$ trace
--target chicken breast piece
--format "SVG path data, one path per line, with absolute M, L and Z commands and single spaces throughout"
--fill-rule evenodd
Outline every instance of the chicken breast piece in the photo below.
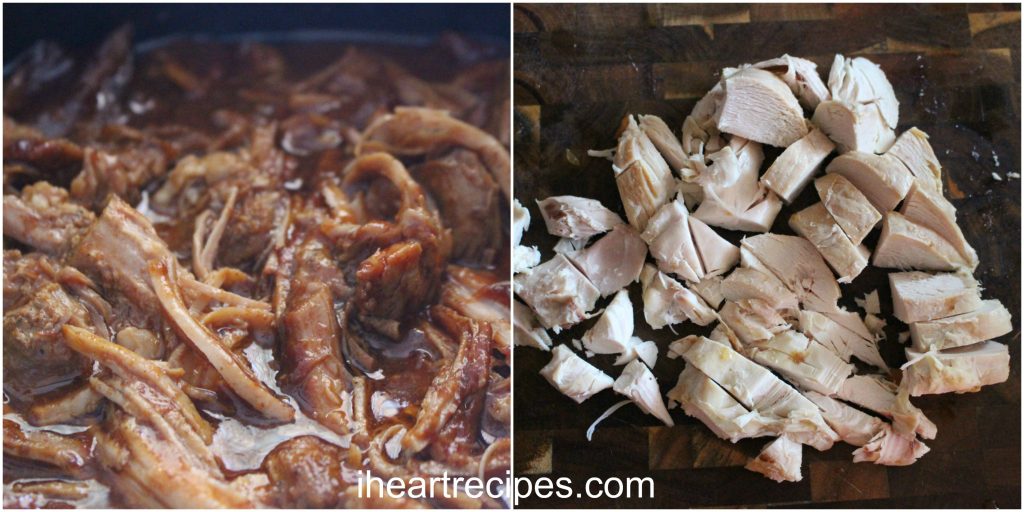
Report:
M 562 393 L 577 402 L 581 403 L 598 392 L 613 386 L 613 379 L 585 361 L 564 345 L 557 345 L 552 351 L 552 360 L 540 370 L 540 374 L 546 378 L 548 382 Z
M 898 125 L 899 105 L 892 87 L 881 68 L 876 64 L 863 57 L 845 58 L 836 54 L 828 81 L 830 90 L 834 98 L 852 103 L 869 104 L 876 104 L 888 127 L 894 129 Z
M 746 139 L 779 147 L 787 147 L 807 134 L 808 129 L 804 119 L 802 110 L 796 98 L 785 82 L 771 72 L 751 67 L 747 67 L 729 74 L 723 73 L 723 86 L 724 96 L 715 113 L 718 130 L 724 133 L 734 134 Z
M 691 215 L 688 220 L 691 235 L 697 250 L 704 272 L 703 280 L 708 277 L 717 276 L 725 273 L 732 269 L 739 261 L 740 256 L 738 247 L 734 246 L 703 222 Z
M 585 239 L 606 232 L 623 223 L 622 219 L 615 213 L 605 207 L 597 200 L 573 196 L 553 196 L 537 202 L 539 208 L 549 233 L 559 237 L 577 239 Z
M 516 292 L 522 300 L 531 307 L 544 327 L 558 332 L 562 329 L 572 326 L 586 318 L 586 314 L 593 309 L 601 292 L 563 255 L 559 254 L 550 260 L 521 274 L 517 274 L 514 279 Z
M 803 107 L 813 111 L 821 101 L 830 99 L 831 95 L 828 89 L 821 79 L 817 71 L 817 66 L 814 62 L 785 54 L 781 57 L 764 61 L 752 65 L 752 67 L 766 70 L 775 73 L 788 85 Z
M 673 427 L 674 423 L 666 408 L 656 379 L 644 363 L 639 360 L 634 360 L 624 367 L 622 374 L 614 381 L 613 387 L 614 391 L 628 398 L 646 413 L 654 416 L 669 426 Z
M 722 296 L 729 301 L 740 301 L 746 299 L 756 299 L 764 302 L 774 309 L 782 311 L 798 311 L 799 304 L 796 295 L 791 291 L 780 281 L 771 274 L 749 267 L 742 267 L 736 269 L 722 281 L 721 290 Z
M 881 234 L 872 257 L 873 266 L 884 268 L 950 271 L 966 267 L 967 263 L 950 243 L 933 230 L 913 222 L 900 213 L 894 211 L 885 213 Z
M 583 345 L 587 350 L 596 354 L 619 354 L 625 352 L 629 347 L 634 328 L 633 308 L 627 290 L 620 290 L 605 309 L 598 320 L 592 328 L 586 332 L 582 338 Z
M 883 153 L 894 143 L 895 136 L 893 129 L 887 126 L 880 110 L 875 104 L 853 104 L 836 100 L 823 101 L 817 106 L 811 119 L 812 123 L 829 137 L 835 144 L 840 153 L 855 151 L 874 153 Z
M 516 245 L 513 250 L 513 273 L 518 274 L 524 272 L 538 265 L 540 261 L 541 255 L 538 249 L 534 246 L 528 246 Z
M 641 130 L 651 141 L 671 168 L 677 170 L 682 169 L 686 164 L 687 157 L 679 140 L 668 126 L 660 117 L 653 115 L 639 115 L 639 126 Z
M 669 202 L 675 192 L 675 182 L 668 164 L 658 151 L 652 142 L 640 128 L 632 115 L 624 119 L 624 128 L 620 136 L 613 164 L 617 185 L 629 223 L 640 232 L 645 229 L 648 219 L 663 205 Z
M 647 254 L 647 246 L 636 230 L 627 224 L 619 224 L 592 245 L 570 256 L 571 261 L 586 275 L 597 288 L 602 296 L 608 296 L 622 289 L 639 279 Z
M 862 446 L 870 442 L 876 435 L 882 431 L 887 424 L 877 417 L 865 413 L 845 403 L 813 391 L 807 391 L 803 394 L 818 406 L 825 420 L 832 429 L 836 431 L 842 441 L 855 446 Z
M 788 434 L 793 439 L 821 450 L 829 449 L 838 436 L 824 421 L 815 405 L 765 368 L 746 358 L 731 348 L 707 338 L 696 336 L 689 336 L 672 343 L 670 349 L 717 383 L 747 408 L 766 416 L 783 420 L 779 435 Z
M 704 270 L 690 231 L 689 214 L 681 197 L 661 207 L 649 221 L 641 236 L 648 245 L 652 255 L 663 272 L 675 274 L 690 282 L 697 282 L 704 276 Z
M 908 361 L 903 367 L 903 386 L 907 388 L 912 396 L 931 394 L 977 392 L 983 386 L 1005 382 L 1009 377 L 1009 370 L 1010 357 L 1007 345 L 991 341 L 940 351 L 920 353 L 907 350 Z
M 835 309 L 840 293 L 838 285 L 831 271 L 814 246 L 804 238 L 769 233 L 746 238 L 741 243 L 759 262 L 783 282 L 791 291 L 795 293 L 805 308 L 817 311 L 830 311 Z
M 745 353 L 751 345 L 757 342 L 769 340 L 778 334 L 789 330 L 790 325 L 779 311 L 760 299 L 752 298 L 733 301 L 727 301 L 719 313 L 720 320 L 729 328 L 731 334 L 741 342 L 743 348 L 741 351 Z
M 873 462 L 877 464 L 891 466 L 904 466 L 912 464 L 931 449 L 912 435 L 897 433 L 890 425 L 884 425 L 883 429 L 869 442 L 853 452 L 855 462 Z
M 733 230 L 763 232 L 769 230 L 783 204 L 778 196 L 759 183 L 758 177 L 764 156 L 761 144 L 734 135 L 728 145 L 708 157 L 713 163 L 696 179 L 702 188 L 702 202 L 692 215 L 709 225 Z
M 701 421 L 719 437 L 735 443 L 741 439 L 773 435 L 768 425 L 771 420 L 747 409 L 720 386 L 692 365 L 687 365 L 680 374 L 676 386 L 667 393 L 669 399 L 679 403 L 687 415 Z
M 812 311 L 801 310 L 799 314 L 799 330 L 807 336 L 833 351 L 838 357 L 849 363 L 851 356 L 882 369 L 888 368 L 884 360 L 880 355 L 877 342 L 866 331 L 861 322 L 862 329 L 853 330 L 843 325 L 828 315 Z
M 910 324 L 917 322 L 934 320 L 972 311 L 980 308 L 982 304 L 977 282 L 970 275 L 962 273 L 947 273 L 933 274 L 913 271 L 888 274 L 892 296 L 894 316 L 905 323 Z
M 514 344 L 517 346 L 526 346 L 536 348 L 545 351 L 549 351 L 552 344 L 552 340 L 544 328 L 538 325 L 535 317 L 532 311 L 526 306 L 516 300 L 513 300 L 513 314 Z
M 701 298 L 667 275 L 659 271 L 652 265 L 646 264 L 641 274 L 641 280 L 643 287 L 642 295 L 643 299 L 645 320 L 653 329 L 659 329 L 669 325 L 674 325 L 689 320 L 699 325 L 708 325 L 716 319 L 717 315 L 714 310 L 707 306 Z
M 853 365 L 847 363 L 827 348 L 820 344 L 795 331 L 789 330 L 776 335 L 769 340 L 755 343 L 749 351 L 753 360 L 776 371 L 801 388 L 816 391 L 826 395 L 835 394 L 854 370 Z
M 846 380 L 835 397 L 849 402 L 890 418 L 894 420 L 894 427 L 898 432 L 910 434 L 916 433 L 925 439 L 934 439 L 938 428 L 926 417 L 922 411 L 911 404 L 906 391 L 899 393 L 896 385 L 878 375 L 856 375 Z
M 913 177 L 908 170 L 892 157 L 856 151 L 852 151 L 834 158 L 826 168 L 826 172 L 840 174 L 861 191 L 879 213 L 885 213 L 894 209 L 907 194 L 913 181 Z
M 853 244 L 859 245 L 881 219 L 881 215 L 863 193 L 841 175 L 836 173 L 829 173 L 815 180 L 815 185 L 823 205 Z
M 710 308 L 717 310 L 721 305 L 725 298 L 722 292 L 722 288 L 723 278 L 719 275 L 710 276 L 706 275 L 702 280 L 690 286 L 691 290 L 703 299 Z
M 513 246 L 518 246 L 521 242 L 523 234 L 528 230 L 531 218 L 529 210 L 522 205 L 517 199 L 514 199 L 513 204 L 513 224 L 512 228 Z
M 972 270 L 978 266 L 978 258 L 975 251 L 966 240 L 956 221 L 956 209 L 940 192 L 933 192 L 922 186 L 915 185 L 911 188 L 902 205 L 900 211 L 908 220 L 932 230 L 952 245 L 962 257 L 968 267 Z
M 750 460 L 744 467 L 749 470 L 762 474 L 768 478 L 777 482 L 789 481 L 794 482 L 802 480 L 800 467 L 802 463 L 802 445 L 791 440 L 784 435 L 771 442 L 760 452 L 758 456 Z
M 900 135 L 887 153 L 901 161 L 911 172 L 915 176 L 915 180 L 924 188 L 930 191 L 942 195 L 942 168 L 928 140 L 928 135 L 916 127 L 912 127 Z
M 998 300 L 983 300 L 979 308 L 969 312 L 937 320 L 910 324 L 910 334 L 913 350 L 920 352 L 946 349 L 969 345 L 1003 336 L 1012 330 L 1011 314 Z
M 789 220 L 789 226 L 798 234 L 811 242 L 832 268 L 838 276 L 838 283 L 848 283 L 858 276 L 868 263 L 869 252 L 863 245 L 859 246 L 852 243 L 821 202 L 819 202 L 792 215 Z
M 787 204 L 792 203 L 804 188 L 811 180 L 823 161 L 836 147 L 822 131 L 813 128 L 808 134 L 785 149 L 781 155 L 776 159 L 760 179 L 763 184 L 773 191 Z

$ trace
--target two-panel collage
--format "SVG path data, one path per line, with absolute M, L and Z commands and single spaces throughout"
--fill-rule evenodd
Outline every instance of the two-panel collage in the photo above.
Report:
M 3 4 L 3 508 L 350 509 L 1021 508 L 1021 4 L 506 3 Z

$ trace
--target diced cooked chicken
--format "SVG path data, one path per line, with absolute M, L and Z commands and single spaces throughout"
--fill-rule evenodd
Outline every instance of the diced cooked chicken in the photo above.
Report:
M 948 271 L 966 267 L 967 263 L 950 243 L 933 230 L 914 222 L 897 212 L 893 211 L 885 214 L 880 237 L 872 257 L 873 266 L 884 268 Z
M 723 72 L 724 95 L 715 113 L 718 131 L 736 135 L 750 140 L 779 147 L 787 147 L 807 134 L 808 129 L 804 119 L 802 110 L 796 98 L 785 82 L 771 72 L 751 67 L 747 67 L 728 74 Z
M 771 289 L 789 290 L 788 286 L 779 278 L 766 266 L 762 263 L 754 253 L 747 247 L 741 243 L 740 252 L 741 268 L 748 268 L 760 272 L 764 279 L 770 283 Z M 790 290 L 790 296 L 791 294 L 798 305 L 800 300 Z
M 727 325 L 731 332 L 743 345 L 745 349 L 755 342 L 768 340 L 790 328 L 789 324 L 779 311 L 760 299 L 752 298 L 733 301 L 727 301 L 719 313 L 722 322 Z
M 802 461 L 802 445 L 791 440 L 787 436 L 782 436 L 771 442 L 760 452 L 758 456 L 752 459 L 745 465 L 746 469 L 762 474 L 768 478 L 777 482 L 789 481 L 794 482 L 802 480 L 800 468 Z
M 927 352 L 931 350 L 941 350 L 969 345 L 986 340 L 990 340 L 1009 333 L 1012 329 L 1011 316 L 1008 310 L 997 300 L 983 300 L 979 308 L 972 311 L 936 320 L 910 324 L 910 335 L 913 349 L 918 352 Z
M 614 365 L 618 366 L 626 364 L 635 360 L 640 360 L 649 367 L 653 368 L 657 361 L 658 353 L 658 345 L 653 341 L 645 341 L 633 335 L 629 341 L 626 350 L 619 355 L 614 362 Z
M 812 129 L 808 134 L 785 149 L 781 155 L 775 160 L 761 178 L 762 183 L 777 194 L 787 204 L 792 203 L 804 188 L 811 180 L 825 158 L 834 150 L 835 146 L 824 133 L 817 129 Z
M 785 311 L 787 310 L 796 311 L 799 306 L 797 297 L 777 279 L 773 276 L 751 267 L 742 267 L 736 269 L 722 281 L 721 290 L 722 296 L 729 301 L 739 301 L 745 299 L 757 299 L 763 301 L 774 309 Z
M 778 372 L 790 381 L 805 389 L 816 391 L 826 395 L 835 394 L 849 375 L 853 372 L 854 368 L 824 346 L 809 339 L 800 333 L 791 330 L 777 334 L 769 340 L 756 343 L 749 349 L 753 360 Z
M 599 201 L 591 199 L 573 196 L 553 196 L 537 202 L 548 231 L 552 235 L 565 238 L 584 239 L 606 232 L 624 222 L 618 215 L 602 205 Z
M 692 365 L 687 365 L 680 374 L 676 386 L 667 393 L 668 398 L 679 403 L 686 414 L 699 420 L 714 432 L 720 438 L 735 442 L 741 439 L 771 435 L 772 430 L 768 426 L 771 420 L 747 409 L 720 386 Z
M 961 273 L 949 273 L 934 274 L 915 272 L 889 273 L 889 279 L 893 303 L 893 315 L 908 325 L 916 322 L 940 319 L 979 309 L 982 304 L 977 282 L 970 275 Z
M 516 245 L 513 251 L 513 273 L 518 274 L 524 272 L 538 265 L 540 261 L 541 255 L 538 249 L 534 246 L 528 246 Z
M 677 199 L 661 207 L 655 215 L 651 217 L 641 237 L 648 244 L 651 254 L 657 262 L 659 269 L 666 273 L 675 274 L 690 282 L 697 282 L 705 275 L 702 263 L 690 231 L 689 214 L 682 199 Z
M 811 119 L 813 124 L 824 132 L 835 144 L 840 153 L 852 151 L 875 152 L 881 153 L 891 146 L 895 138 L 893 130 L 887 126 L 879 109 L 874 105 L 850 104 L 842 101 L 828 100 L 822 102 L 817 106 Z
M 826 263 L 812 244 L 804 238 L 774 234 L 764 234 L 743 239 L 741 246 L 747 249 L 762 265 L 768 269 L 795 293 L 805 308 L 817 311 L 831 311 L 835 309 L 840 292 L 837 282 Z
M 726 273 L 739 263 L 739 248 L 731 244 L 703 222 L 691 215 L 688 219 L 690 231 L 697 249 L 704 272 L 704 279 Z
M 859 245 L 881 219 L 881 215 L 863 193 L 848 180 L 838 173 L 828 173 L 814 181 L 822 203 L 852 243 Z
M 633 308 L 627 290 L 620 290 L 605 309 L 598 320 L 591 329 L 586 332 L 582 338 L 583 346 L 589 351 L 596 354 L 620 354 L 626 351 L 629 347 L 634 328 Z
M 897 126 L 899 113 L 898 106 L 894 91 L 881 68 L 876 64 L 862 57 L 848 58 L 844 59 L 842 55 L 836 55 L 829 75 L 828 84 L 833 97 L 851 103 L 876 104 L 889 129 Z
M 921 410 L 910 404 L 907 392 L 898 392 L 897 386 L 891 382 L 878 375 L 856 375 L 846 380 L 835 397 L 849 402 L 893 419 L 895 428 L 900 432 L 911 434 L 915 432 L 925 439 L 933 439 L 937 431 L 936 425 L 928 419 Z
M 587 277 L 580 272 L 565 256 L 559 254 L 550 260 L 521 274 L 515 275 L 515 286 L 517 294 L 536 312 L 538 318 L 543 326 L 556 332 L 576 324 L 586 318 L 586 314 L 594 308 L 600 292 Z
M 602 296 L 610 295 L 638 280 L 646 258 L 648 248 L 639 234 L 629 224 L 619 224 L 592 245 L 571 255 L 570 258 L 597 288 Z
M 837 433 L 842 441 L 855 446 L 862 446 L 869 443 L 887 424 L 877 417 L 865 413 L 845 403 L 813 391 L 808 391 L 803 394 L 818 406 L 825 420 Z
M 645 320 L 652 328 L 657 329 L 676 324 L 689 320 L 699 325 L 709 325 L 717 316 L 714 310 L 707 306 L 701 298 L 667 275 L 658 271 L 653 265 L 645 264 L 641 277 Z
M 725 299 L 722 290 L 722 284 L 724 280 L 720 275 L 710 276 L 706 275 L 702 280 L 697 283 L 691 285 L 690 288 L 707 303 L 710 308 L 717 310 Z
M 826 172 L 840 174 L 863 193 L 880 214 L 893 210 L 907 194 L 913 182 L 913 176 L 897 161 L 892 157 L 856 151 L 852 151 L 834 158 L 826 168 Z
M 672 343 L 670 350 L 680 355 L 689 363 L 720 385 L 746 407 L 763 415 L 781 420 L 777 431 L 778 435 L 788 434 L 796 441 L 813 446 L 820 450 L 829 449 L 838 437 L 824 421 L 815 405 L 766 369 L 743 356 L 729 347 L 703 337 L 690 336 Z
M 613 386 L 613 379 L 585 361 L 564 345 L 557 345 L 552 351 L 552 359 L 540 372 L 551 384 L 562 393 L 577 402 L 581 403 L 598 392 Z
M 513 199 L 513 208 L 512 245 L 516 246 L 520 245 L 524 233 L 528 230 L 531 219 L 531 217 L 528 209 L 523 206 L 517 199 Z
M 675 180 L 669 167 L 650 139 L 641 130 L 633 116 L 628 116 L 624 121 L 625 127 L 620 136 L 613 164 L 617 185 L 629 223 L 639 231 L 643 232 L 649 218 L 663 205 L 669 202 L 675 192 Z
M 862 245 L 855 245 L 845 234 L 822 203 L 819 202 L 792 215 L 789 220 L 789 226 L 798 234 L 811 242 L 836 273 L 839 277 L 837 282 L 848 283 L 858 276 L 868 263 L 868 250 Z
M 899 211 L 909 220 L 930 229 L 950 243 L 963 258 L 968 268 L 973 270 L 978 264 L 977 254 L 966 240 L 956 221 L 956 211 L 953 205 L 939 192 L 932 192 L 922 186 L 914 186 L 910 189 Z
M 1010 357 L 1007 345 L 991 341 L 987 341 L 982 343 L 940 351 L 918 353 L 907 350 L 908 361 L 903 367 L 903 384 L 912 396 L 931 394 L 976 392 L 983 386 L 1005 382 L 1009 377 L 1009 369 Z
M 856 329 L 851 329 L 828 315 L 812 311 L 800 311 L 799 318 L 799 328 L 801 332 L 830 349 L 843 360 L 849 362 L 851 356 L 882 369 L 888 368 L 879 352 L 877 343 L 862 324 Z
M 761 144 L 733 136 L 728 146 L 707 157 L 713 162 L 697 180 L 702 186 L 702 203 L 693 213 L 694 217 L 710 225 L 732 230 L 764 232 L 769 230 L 782 205 L 781 199 L 771 191 L 758 183 L 759 170 L 764 158 Z
M 890 425 L 884 425 L 883 429 L 871 440 L 853 452 L 855 462 L 873 462 L 877 464 L 891 466 L 904 466 L 912 464 L 931 449 L 912 435 L 898 433 Z
M 927 190 L 941 195 L 943 189 L 942 182 L 942 168 L 928 140 L 928 135 L 916 127 L 912 127 L 900 135 L 887 153 L 902 162 L 913 174 L 917 183 Z
M 656 379 L 644 363 L 639 360 L 634 360 L 624 367 L 622 374 L 614 381 L 613 387 L 614 391 L 630 399 L 646 413 L 654 416 L 669 426 L 673 427 L 674 423 L 666 408 Z
M 864 298 L 855 298 L 855 303 L 868 314 L 876 315 L 881 313 L 879 297 L 877 290 L 873 290 L 862 297 Z
M 518 301 L 513 300 L 513 313 L 514 343 L 518 346 L 527 346 L 536 348 L 547 351 L 551 349 L 552 341 L 545 329 L 537 324 L 536 319 L 533 313 L 529 308 Z
M 661 154 L 672 169 L 679 170 L 683 168 L 686 164 L 687 156 L 684 151 L 679 139 L 675 136 L 671 130 L 660 117 L 653 115 L 639 115 L 639 127 L 643 132 L 651 141 Z
M 788 85 L 803 107 L 813 111 L 821 101 L 830 99 L 831 95 L 828 89 L 821 79 L 817 71 L 817 65 L 809 60 L 784 54 L 783 56 L 753 64 L 752 67 L 767 70 L 779 74 L 780 78 Z

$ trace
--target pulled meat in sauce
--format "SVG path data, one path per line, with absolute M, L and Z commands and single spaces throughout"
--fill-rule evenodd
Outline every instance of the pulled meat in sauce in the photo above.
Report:
M 168 507 L 502 507 L 501 498 L 397 500 L 358 493 L 357 478 L 366 472 L 384 479 L 442 475 L 505 477 L 510 455 L 508 198 L 510 194 L 508 64 L 495 50 L 449 35 L 426 48 L 349 46 L 331 43 L 235 44 L 179 41 L 136 55 L 129 27 L 114 32 L 90 57 L 73 56 L 52 43 L 39 43 L 19 59 L 4 85 L 4 505 L 10 507 L 89 506 Z

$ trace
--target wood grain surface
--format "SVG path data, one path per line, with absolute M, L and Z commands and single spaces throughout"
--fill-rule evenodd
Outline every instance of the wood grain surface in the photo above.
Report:
M 939 426 L 937 439 L 926 442 L 933 450 L 912 466 L 900 468 L 851 463 L 853 447 L 840 443 L 826 453 L 804 448 L 803 482 L 778 484 L 741 467 L 765 445 L 766 439 L 728 443 L 677 409 L 671 412 L 678 426 L 668 429 L 633 406 L 622 408 L 598 428 L 591 443 L 584 438 L 587 426 L 620 397 L 607 390 L 579 406 L 558 393 L 537 373 L 551 355 L 527 347 L 514 350 L 515 468 L 517 475 L 573 478 L 576 491 L 592 476 L 652 476 L 655 482 L 655 496 L 642 499 L 520 499 L 519 507 L 719 507 L 723 506 L 964 507 L 1021 507 L 1020 296 L 1020 179 L 1007 176 L 1020 171 L 1020 7 L 997 5 L 540 5 L 518 4 L 514 7 L 515 194 L 536 219 L 524 243 L 539 246 L 546 260 L 556 239 L 545 233 L 534 200 L 563 193 L 595 198 L 622 213 L 609 162 L 587 156 L 586 150 L 614 147 L 616 126 L 626 113 L 658 114 L 676 131 L 698 98 L 716 82 L 720 68 L 789 54 L 812 59 L 826 77 L 834 53 L 865 56 L 882 66 L 894 86 L 900 105 L 900 132 L 914 125 L 927 132 L 945 171 L 946 193 L 958 210 L 959 223 L 982 261 L 975 275 L 984 284 L 984 297 L 1000 299 L 1013 314 L 1013 332 L 999 340 L 1010 345 L 1012 364 L 1010 381 L 972 394 L 922 397 L 913 400 Z M 869 267 L 853 284 L 843 285 L 843 305 L 854 309 L 854 299 L 877 287 L 888 324 L 882 353 L 892 366 L 905 361 L 896 336 L 907 328 L 892 317 L 886 272 Z M 663 357 L 669 342 L 683 335 L 710 331 L 688 324 L 653 332 L 637 311 L 638 336 L 657 341 L 662 352 L 654 371 L 664 392 L 674 385 L 683 362 Z M 792 233 L 785 225 L 788 215 L 818 200 L 810 186 L 792 207 L 783 208 L 773 231 Z M 582 335 L 592 321 L 554 337 L 563 344 Z M 620 373 L 608 355 L 590 360 L 614 377 Z M 743 234 L 721 231 L 735 244 Z M 865 242 L 873 248 L 878 230 Z M 634 305 L 642 304 L 635 284 Z M 779 153 L 768 150 L 768 163 Z

